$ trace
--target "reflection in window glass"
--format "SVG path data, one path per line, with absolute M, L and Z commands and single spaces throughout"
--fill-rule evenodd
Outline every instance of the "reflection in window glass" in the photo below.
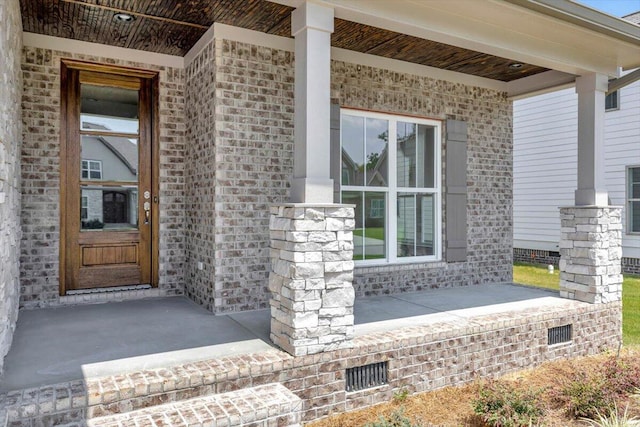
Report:
M 108 181 L 129 182 L 138 182 L 138 140 L 117 136 L 101 135 L 103 136 L 87 135 L 82 135 L 81 144 L 81 155 L 82 159 L 81 176 L 82 179 L 100 179 Z M 92 164 L 100 164 L 100 173 L 96 173 L 92 168 Z
M 628 223 L 630 232 L 640 232 L 640 167 L 634 167 L 628 169 L 628 213 L 629 218 Z
M 434 254 L 434 243 L 435 225 L 434 218 L 435 214 L 434 209 L 434 200 L 433 195 L 429 194 L 411 193 L 398 193 L 398 199 L 397 240 L 398 246 L 397 251 L 398 257 L 424 256 Z
M 81 129 L 105 132 L 130 133 L 137 134 L 139 129 L 138 112 L 138 90 L 83 84 L 81 86 Z
M 353 233 L 354 245 L 354 260 L 377 259 L 385 258 L 386 254 L 386 194 L 379 192 L 360 192 L 346 191 L 342 193 L 342 202 L 346 204 L 351 204 L 355 205 L 355 229 Z
M 379 119 L 367 118 L 365 131 L 366 139 L 366 169 L 365 174 L 367 186 L 381 186 L 383 187 L 388 185 L 388 157 L 387 152 L 388 130 L 388 121 Z
M 388 155 L 387 151 L 388 139 L 388 121 L 379 119 L 367 118 L 344 115 L 342 125 L 342 185 L 363 186 L 388 186 Z
M 430 126 L 420 125 L 412 123 L 398 122 L 397 133 L 397 187 L 425 188 L 433 188 L 435 184 L 435 149 L 434 128 Z
M 122 230 L 126 231 L 138 228 L 138 200 L 137 187 L 131 186 L 103 186 L 83 185 L 81 191 L 81 228 L 83 231 L 90 230 L 104 230 L 113 231 Z
M 89 180 L 98 180 L 102 179 L 102 162 L 93 160 L 81 160 L 81 178 Z
M 342 122 L 342 169 L 343 185 L 356 185 L 360 186 L 364 185 L 364 117 L 344 116 Z

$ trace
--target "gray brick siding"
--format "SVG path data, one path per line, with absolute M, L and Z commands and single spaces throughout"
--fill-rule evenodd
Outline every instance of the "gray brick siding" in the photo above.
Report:
M 20 54 L 22 47 L 22 29 L 19 0 L 7 0 L 0 9 L 0 70 L 0 163 L 0 372 L 2 372 L 3 359 L 9 349 L 18 315 L 19 287 L 19 245 L 21 233 L 20 226 L 20 146 L 22 122 L 19 108 L 22 90 L 22 76 L 20 64 Z
M 60 154 L 59 150 L 60 98 L 60 58 L 70 58 L 88 61 L 156 70 L 160 72 L 160 98 L 159 102 L 160 128 L 159 142 L 160 148 L 160 192 L 159 291 L 153 295 L 174 295 L 183 293 L 184 285 L 185 236 L 185 202 L 184 153 L 185 147 L 184 70 L 30 47 L 23 47 L 22 67 L 24 78 L 24 93 L 22 99 L 23 130 L 22 155 L 22 211 L 21 218 L 23 231 L 20 256 L 21 296 L 20 305 L 26 307 L 40 307 L 56 305 L 65 302 L 58 296 L 59 278 L 59 258 Z M 121 298 L 117 292 L 110 297 Z
M 441 120 L 452 119 L 466 121 L 468 126 L 467 177 L 467 262 L 439 263 L 376 267 L 356 267 L 354 285 L 357 295 L 371 295 L 419 290 L 428 288 L 491 283 L 511 282 L 512 274 L 512 118 L 511 103 L 504 93 L 491 90 L 369 67 L 334 61 L 332 65 L 332 98 L 337 99 L 341 106 L 401 114 L 422 116 Z M 442 143 L 443 158 L 446 158 L 446 144 Z
M 217 40 L 207 45 L 186 70 L 123 63 L 121 64 L 161 70 L 161 288 L 172 294 L 185 290 L 190 298 L 216 313 L 264 308 L 268 305 L 269 235 L 269 205 L 288 201 L 293 165 L 293 53 L 227 40 Z M 355 287 L 357 295 L 410 291 L 424 288 L 511 281 L 512 245 L 511 107 L 505 93 L 337 61 L 332 62 L 332 97 L 343 106 L 442 119 L 465 120 L 469 125 L 468 160 L 468 261 L 448 264 L 443 262 L 377 267 L 356 268 Z M 24 55 L 25 84 L 24 115 L 31 128 L 25 131 L 23 157 L 26 167 L 23 173 L 24 182 L 22 304 L 26 306 L 52 305 L 58 301 L 58 241 L 59 167 L 58 152 L 59 58 L 73 55 L 26 47 Z M 95 61 L 120 63 L 106 58 L 81 58 Z

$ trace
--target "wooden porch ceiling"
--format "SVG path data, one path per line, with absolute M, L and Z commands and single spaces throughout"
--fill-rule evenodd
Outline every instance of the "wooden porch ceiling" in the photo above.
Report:
M 23 31 L 166 54 L 184 56 L 214 22 L 221 23 L 285 37 L 291 37 L 290 16 L 294 8 L 262 0 L 21 0 Z M 516 70 L 508 66 L 515 61 L 366 25 L 336 18 L 334 32 L 332 36 L 332 46 L 375 55 L 506 82 L 544 72 L 546 68 L 525 64 Z M 128 12 L 137 18 L 131 23 L 117 22 L 112 18 L 116 12 Z

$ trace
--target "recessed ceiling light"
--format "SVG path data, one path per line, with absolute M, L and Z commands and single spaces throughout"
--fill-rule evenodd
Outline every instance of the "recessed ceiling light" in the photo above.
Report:
M 119 13 L 114 14 L 113 19 L 118 22 L 128 23 L 134 21 L 135 17 L 134 16 L 127 13 L 121 12 Z
M 521 63 L 511 63 L 510 65 L 509 63 L 509 68 L 514 69 L 519 69 L 523 67 L 523 64 Z

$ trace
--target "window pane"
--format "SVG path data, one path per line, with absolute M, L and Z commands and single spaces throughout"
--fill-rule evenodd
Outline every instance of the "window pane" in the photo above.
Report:
M 82 164 L 81 178 L 85 179 L 128 182 L 138 182 L 138 140 L 122 137 L 103 135 L 104 136 L 83 135 L 81 145 Z
M 629 215 L 631 220 L 630 225 L 631 232 L 640 232 L 640 201 L 634 201 L 629 203 L 630 210 Z
M 397 187 L 415 187 L 416 183 L 416 125 L 412 123 L 398 122 L 397 127 Z
M 364 185 L 364 118 L 352 116 L 344 115 L 342 119 L 342 136 L 342 185 L 356 185 L 360 186 Z
M 431 188 L 435 187 L 435 143 L 434 128 L 430 126 L 420 125 L 402 122 L 398 122 L 397 151 L 397 171 L 398 187 Z
M 418 130 L 417 147 L 417 187 L 433 188 L 435 185 L 435 145 L 434 128 L 429 126 L 421 125 L 416 126 Z
M 398 193 L 398 220 L 397 231 L 398 257 L 423 256 L 434 255 L 435 221 L 434 209 L 435 209 L 434 197 L 430 194 L 410 193 Z
M 385 258 L 386 254 L 385 246 L 386 234 L 385 226 L 386 220 L 386 194 L 375 192 L 342 192 L 342 202 L 346 204 L 355 204 L 354 256 L 353 260 L 378 259 Z
M 618 108 L 618 91 L 616 91 L 609 93 L 605 98 L 605 110 L 616 109 Z
M 83 185 L 81 191 L 81 228 L 83 231 L 87 230 L 98 231 L 103 230 L 107 231 L 122 230 L 126 231 L 138 228 L 138 204 L 137 187 L 133 186 L 93 186 Z
M 98 86 L 86 84 L 81 84 L 81 130 L 94 130 L 107 132 L 130 133 L 138 133 L 139 126 L 138 117 L 138 91 L 134 90 L 114 87 Z
M 388 184 L 388 157 L 387 153 L 388 133 L 388 121 L 379 119 L 373 119 L 367 118 L 366 123 L 366 186 L 379 186 L 386 187 Z
M 631 189 L 630 194 L 630 198 L 636 199 L 640 199 L 640 168 L 629 168 L 630 180 L 630 185 Z

